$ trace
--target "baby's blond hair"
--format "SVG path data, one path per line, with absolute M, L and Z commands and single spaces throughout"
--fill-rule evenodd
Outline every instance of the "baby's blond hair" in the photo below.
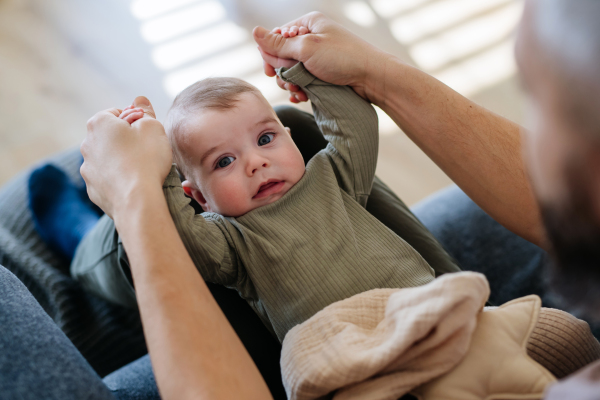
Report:
M 199 81 L 191 85 L 178 94 L 168 112 L 165 122 L 165 129 L 171 145 L 173 153 L 173 158 L 181 175 L 185 177 L 191 178 L 187 164 L 185 155 L 180 149 L 181 128 L 186 116 L 204 109 L 228 110 L 235 107 L 240 95 L 248 92 L 260 95 L 260 91 L 256 87 L 241 79 L 228 77 L 219 77 L 217 78 L 207 78 Z

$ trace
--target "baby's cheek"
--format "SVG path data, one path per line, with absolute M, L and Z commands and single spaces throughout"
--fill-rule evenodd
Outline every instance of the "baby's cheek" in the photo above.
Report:
M 290 171 L 291 177 L 293 177 L 296 182 L 303 176 L 305 170 L 305 166 L 304 161 L 301 154 L 298 149 L 294 146 L 295 147 L 290 147 L 286 153 L 282 158 L 282 162 L 286 170 Z
M 223 182 L 219 185 L 218 192 L 216 194 L 215 199 L 218 204 L 218 208 L 221 212 L 221 214 L 229 216 L 238 216 L 247 212 L 246 208 L 248 207 L 250 194 L 247 193 L 247 190 L 241 183 L 236 180 L 231 179 Z

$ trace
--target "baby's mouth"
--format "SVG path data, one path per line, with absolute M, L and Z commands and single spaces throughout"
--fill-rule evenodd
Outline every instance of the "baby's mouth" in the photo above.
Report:
M 253 197 L 253 199 L 257 199 L 265 197 L 278 192 L 283 188 L 285 182 L 278 180 L 270 180 L 265 183 L 261 184 L 257 192 Z

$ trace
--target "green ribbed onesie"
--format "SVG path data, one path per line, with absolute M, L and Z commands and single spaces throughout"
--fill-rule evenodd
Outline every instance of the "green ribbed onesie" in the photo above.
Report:
M 237 218 L 226 217 L 213 213 L 196 214 L 183 192 L 178 174 L 174 168 L 164 182 L 164 191 L 170 211 L 182 240 L 197 268 L 205 280 L 236 289 L 281 341 L 289 330 L 332 303 L 374 288 L 399 288 L 423 285 L 434 279 L 434 271 L 414 248 L 364 209 L 373 183 L 378 151 L 378 119 L 373 107 L 347 87 L 337 86 L 320 81 L 305 70 L 301 63 L 290 69 L 277 71 L 282 79 L 300 86 L 311 100 L 316 121 L 329 144 L 308 162 L 304 176 L 278 201 L 251 211 Z M 111 279 L 119 290 L 132 290 L 120 268 L 114 268 Z M 86 284 L 86 268 L 78 267 L 79 248 L 72 266 L 72 273 Z M 117 242 L 114 226 L 103 234 L 106 241 Z M 87 286 L 97 293 L 107 292 L 97 282 Z

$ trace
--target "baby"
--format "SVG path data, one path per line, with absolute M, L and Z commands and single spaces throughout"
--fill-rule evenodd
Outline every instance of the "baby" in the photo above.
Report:
M 211 78 L 193 84 L 177 96 L 164 124 L 172 145 L 175 163 L 185 179 L 182 184 L 176 168 L 172 169 L 163 186 L 169 208 L 181 238 L 196 266 L 205 280 L 235 289 L 253 308 L 265 324 L 281 341 L 289 330 L 332 303 L 374 288 L 397 288 L 419 286 L 434 280 L 434 271 L 415 249 L 365 210 L 373 183 L 378 151 L 378 129 L 377 116 L 372 106 L 347 87 L 336 86 L 320 81 L 305 70 L 301 63 L 289 69 L 282 68 L 277 72 L 281 78 L 302 88 L 311 101 L 316 121 L 329 144 L 306 165 L 288 130 L 280 122 L 272 107 L 254 86 L 236 78 Z M 136 303 L 133 289 L 120 264 L 126 259 L 112 222 L 105 216 L 79 245 L 71 268 L 72 274 L 90 290 L 119 303 Z M 120 117 L 131 123 L 142 116 L 138 110 L 128 107 Z M 196 215 L 186 194 L 196 200 L 206 212 Z

